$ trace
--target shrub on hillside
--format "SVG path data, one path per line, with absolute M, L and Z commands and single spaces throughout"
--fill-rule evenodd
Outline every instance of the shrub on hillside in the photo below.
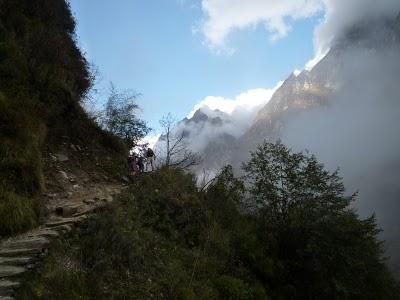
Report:
M 72 246 L 67 244 L 51 256 L 57 258 L 49 261 L 41 278 L 26 286 L 22 291 L 33 299 L 59 299 L 72 293 L 79 299 L 281 299 L 398 299 L 399 292 L 398 285 L 386 268 L 382 254 L 382 245 L 376 238 L 377 231 L 374 219 L 360 220 L 349 204 L 354 196 L 345 196 L 342 182 L 336 173 L 326 172 L 315 158 L 304 153 L 294 153 L 281 144 L 264 144 L 255 152 L 246 167 L 248 183 L 235 177 L 231 167 L 223 169 L 206 191 L 198 191 L 193 175 L 171 168 L 165 168 L 153 173 L 138 174 L 128 191 L 110 206 L 89 221 L 86 226 L 76 237 Z M 62 278 L 67 278 L 69 282 L 75 282 L 67 266 L 60 269 L 59 262 L 65 260 L 74 262 L 76 276 L 83 282 L 71 291 L 71 285 L 63 283 Z M 247 202 L 256 202 L 259 210 L 247 209 Z M 35 294 L 36 286 L 42 286 L 41 295 Z
M 43 185 L 42 165 L 40 155 L 40 151 L 45 135 L 45 130 L 42 124 L 38 120 L 22 111 L 18 108 L 13 106 L 7 98 L 0 93 L 0 200 L 0 236 L 12 234 L 28 228 L 35 223 L 40 212 L 37 201 L 34 199 L 42 189 Z
M 113 156 L 109 163 L 105 164 L 103 169 L 113 174 L 122 169 L 127 149 L 121 140 L 106 133 L 87 116 L 81 104 L 93 84 L 93 77 L 87 61 L 76 44 L 75 23 L 68 2 L 64 0 L 19 0 L 17 1 L 0 1 L 0 183 L 1 188 L 0 203 L 2 218 L 0 218 L 0 235 L 13 233 L 26 228 L 37 221 L 40 210 L 34 199 L 43 189 L 43 178 L 42 153 L 46 150 L 56 150 L 67 140 L 71 143 L 85 145 L 96 156 L 102 157 Z M 19 207 L 17 215 L 7 209 L 11 207 Z
M 274 262 L 275 276 L 280 279 L 276 283 L 274 294 L 306 299 L 323 297 L 349 299 L 390 299 L 396 297 L 397 285 L 385 265 L 383 245 L 376 236 L 379 232 L 374 215 L 362 221 L 350 205 L 357 195 L 346 196 L 343 183 L 337 172 L 327 172 L 314 156 L 302 152 L 296 153 L 289 149 L 281 143 L 265 143 L 252 153 L 250 161 L 243 167 L 250 184 L 250 199 L 258 205 L 259 235 Z

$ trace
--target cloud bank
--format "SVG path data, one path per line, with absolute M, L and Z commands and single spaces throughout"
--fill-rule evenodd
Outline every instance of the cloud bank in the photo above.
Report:
M 330 100 L 332 104 L 328 109 L 322 109 L 303 113 L 287 125 L 282 138 L 283 142 L 297 150 L 309 149 L 313 153 L 332 171 L 340 166 L 340 173 L 343 177 L 349 193 L 359 191 L 358 199 L 355 205 L 363 217 L 368 216 L 375 212 L 380 226 L 384 230 L 383 236 L 387 242 L 388 255 L 392 256 L 392 266 L 400 273 L 400 223 L 398 216 L 400 209 L 400 136 L 398 132 L 400 116 L 400 89 L 398 75 L 400 71 L 400 47 L 389 47 L 375 51 L 369 49 L 355 48 L 343 54 L 343 67 L 338 77 L 341 82 L 340 88 Z
M 208 45 L 214 49 L 226 48 L 226 39 L 231 32 L 260 25 L 265 27 L 272 41 L 285 37 L 290 31 L 292 21 L 314 17 L 323 12 L 323 16 L 315 28 L 314 33 L 314 48 L 315 56 L 306 66 L 307 70 L 313 67 L 327 52 L 336 38 L 342 34 L 348 27 L 366 18 L 372 18 L 386 16 L 393 16 L 400 8 L 400 0 L 394 0 L 282 0 L 278 1 L 274 0 L 202 0 L 202 9 L 204 17 L 200 30 L 203 34 Z
M 314 35 L 314 45 L 316 54 L 320 55 L 328 50 L 336 38 L 340 37 L 348 28 L 364 20 L 370 20 L 375 18 L 388 17 L 394 17 L 400 10 L 400 0 L 334 0 L 321 0 L 323 4 L 325 13 L 322 22 L 315 28 Z
M 202 0 L 202 9 L 205 15 L 205 20 L 201 28 L 207 42 L 213 47 L 220 47 L 224 45 L 225 39 L 234 29 L 242 29 L 262 24 L 270 34 L 270 40 L 276 40 L 287 35 L 291 28 L 287 18 L 293 19 L 306 18 L 312 16 L 322 8 L 319 0 L 282 0 L 278 1 L 274 0 Z
M 195 112 L 199 109 L 203 107 L 207 107 L 213 110 L 219 110 L 228 114 L 231 114 L 238 110 L 252 111 L 256 110 L 267 103 L 270 99 L 275 91 L 281 86 L 282 82 L 279 82 L 276 86 L 270 89 L 259 88 L 255 89 L 251 89 L 238 95 L 232 99 L 219 96 L 207 96 L 197 104 L 195 106 L 192 111 L 188 114 L 188 118 L 191 118 Z

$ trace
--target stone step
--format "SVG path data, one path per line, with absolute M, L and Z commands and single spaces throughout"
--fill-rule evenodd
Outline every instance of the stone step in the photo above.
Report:
M 87 214 L 94 212 L 98 207 L 96 206 L 91 206 L 93 207 L 89 207 L 84 210 L 81 211 L 74 214 L 73 217 L 80 217 Z
M 31 237 L 27 238 L 8 242 L 5 244 L 3 244 L 3 247 L 5 247 L 9 249 L 34 248 L 41 249 L 48 248 L 50 243 L 51 242 L 47 239 L 43 237 Z
M 101 197 L 101 201 L 108 202 L 106 203 L 111 203 L 113 201 L 113 197 L 111 196 L 107 196 L 105 197 Z
M 2 248 L 4 249 L 0 249 L 0 257 L 10 257 L 23 256 L 27 256 L 39 254 L 43 251 L 42 250 L 41 248 L 26 248 L 16 249 Z
M 0 296 L 9 296 L 13 294 L 14 294 L 14 289 L 18 288 L 20 286 L 20 282 L 16 281 L 4 280 L 0 280 Z
M 59 233 L 57 231 L 47 228 L 48 229 L 43 229 L 33 233 L 30 235 L 27 236 L 29 237 L 41 237 L 50 238 L 50 239 L 59 237 Z
M 31 257 L 0 257 L 0 265 L 16 265 L 20 266 L 29 264 L 33 262 L 35 260 Z M 0 285 L 1 287 L 1 282 Z
M 11 277 L 22 274 L 22 273 L 26 272 L 27 269 L 19 266 L 14 266 L 0 265 L 0 278 Z
M 79 223 L 85 219 L 83 216 L 80 217 L 64 218 L 60 220 L 50 222 L 46 223 L 46 226 L 49 227 L 56 227 L 62 225 L 73 225 Z
M 92 204 L 96 203 L 96 200 L 94 199 L 86 199 L 82 201 L 86 204 Z
M 72 230 L 71 226 L 64 224 L 65 225 L 61 225 L 53 227 L 51 228 L 58 232 L 64 233 L 68 232 Z
M 3 296 L 5 297 L 1 296 L 0 295 L 0 300 L 14 300 L 15 298 L 11 296 Z

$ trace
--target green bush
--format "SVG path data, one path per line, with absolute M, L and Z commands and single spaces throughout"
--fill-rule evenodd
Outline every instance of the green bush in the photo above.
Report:
M 28 229 L 34 225 L 37 220 L 37 216 L 35 210 L 35 201 L 29 198 L 23 197 L 9 191 L 5 188 L 0 186 L 0 235 L 7 235 L 14 234 L 21 231 Z
M 225 275 L 224 275 L 215 280 L 215 284 L 218 290 L 220 295 L 220 299 L 235 300 L 248 300 L 253 299 L 252 292 L 248 285 L 243 282 L 242 280 Z
M 24 296 L 35 295 L 35 290 L 41 290 L 40 297 L 31 299 L 60 299 L 63 295 L 68 299 L 281 299 L 398 299 L 398 284 L 385 266 L 380 242 L 376 238 L 377 231 L 374 218 L 360 220 L 354 212 L 345 205 L 335 205 L 327 211 L 325 205 L 314 205 L 326 201 L 348 202 L 346 198 L 342 198 L 340 181 L 335 174 L 325 173 L 320 165 L 315 165 L 315 159 L 302 154 L 296 154 L 296 161 L 309 170 L 316 166 L 311 173 L 315 176 L 311 182 L 294 180 L 300 185 L 307 183 L 309 195 L 300 206 L 288 210 L 289 215 L 281 216 L 281 210 L 265 212 L 268 207 L 259 206 L 259 210 L 245 210 L 246 203 L 254 201 L 252 190 L 256 184 L 266 185 L 264 191 L 274 193 L 273 177 L 263 177 L 258 173 L 259 157 L 252 161 L 254 174 L 265 180 L 246 185 L 234 176 L 231 168 L 225 168 L 206 191 L 198 191 L 193 176 L 180 170 L 165 168 L 153 173 L 137 175 L 127 191 L 86 223 L 70 242 L 65 241 L 63 246 L 53 252 L 40 278 L 36 278 L 23 288 Z M 281 162 L 281 170 L 286 170 L 278 156 L 283 152 L 288 161 L 292 161 L 291 151 L 279 144 L 260 149 L 259 156 L 273 153 L 275 159 L 264 161 L 261 166 L 264 171 L 271 167 L 270 163 Z M 340 192 L 316 199 L 311 196 L 314 188 L 320 188 L 318 195 L 324 195 L 326 178 L 333 180 Z M 74 262 L 75 270 L 70 279 L 70 269 L 59 262 L 64 260 Z M 305 219 L 298 217 L 308 212 L 316 215 L 325 214 L 323 218 Z M 82 283 L 75 286 L 71 285 L 77 277 Z M 292 175 L 298 171 L 295 164 L 291 166 Z M 297 192 L 290 200 L 296 201 L 294 196 L 302 194 Z
M 0 217 L 0 236 L 11 234 L 27 229 L 37 222 L 40 211 L 37 201 L 33 200 L 39 193 L 43 187 L 43 177 L 40 151 L 45 135 L 45 131 L 41 123 L 14 106 L 6 97 L 0 94 L 0 125 L 2 130 L 0 132 Z

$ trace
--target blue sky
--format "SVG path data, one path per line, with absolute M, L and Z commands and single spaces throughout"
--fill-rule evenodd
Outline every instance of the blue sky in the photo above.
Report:
M 251 89 L 274 87 L 278 81 L 285 79 L 295 69 L 300 69 L 314 56 L 313 41 L 313 30 L 320 20 L 320 14 L 314 14 L 310 17 L 286 20 L 291 28 L 287 35 L 273 42 L 264 24 L 255 22 L 254 25 L 233 29 L 224 38 L 222 47 L 211 47 L 201 27 L 206 17 L 201 1 L 189 0 L 120 0 L 109 1 L 88 0 L 71 0 L 70 4 L 77 21 L 77 34 L 79 43 L 87 58 L 99 68 L 101 80 L 97 86 L 99 103 L 106 98 L 106 92 L 111 81 L 120 89 L 130 88 L 142 94 L 138 101 L 143 110 L 142 117 L 156 130 L 159 126 L 159 121 L 164 114 L 171 112 L 179 119 L 185 117 L 195 105 L 208 96 L 219 96 L 232 99 L 237 95 Z M 234 50 L 233 54 L 228 53 L 227 49 Z

